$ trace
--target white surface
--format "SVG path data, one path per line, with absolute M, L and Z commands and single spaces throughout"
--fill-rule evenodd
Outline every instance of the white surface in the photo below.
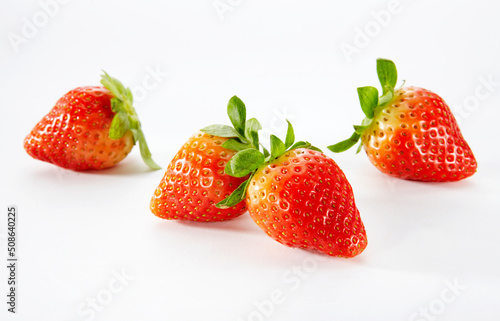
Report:
M 19 206 L 19 267 L 18 314 L 7 314 L 7 304 L 0 304 L 1 320 L 91 320 L 88 299 L 97 298 L 96 320 L 497 320 L 500 282 L 499 152 L 497 148 L 500 86 L 483 87 L 485 78 L 500 83 L 500 23 L 497 4 L 491 1 L 402 1 L 388 23 L 380 27 L 371 13 L 387 10 L 389 1 L 219 1 L 233 6 L 221 19 L 214 8 L 215 1 L 72 1 L 61 6 L 16 53 L 8 38 L 9 33 L 21 34 L 25 19 L 44 18 L 38 1 L 8 1 L 0 3 L 0 67 L 2 156 L 0 160 L 1 258 L 6 256 L 6 207 L 11 204 Z M 395 180 L 379 173 L 363 154 L 331 155 L 345 172 L 352 185 L 370 243 L 364 253 L 353 259 L 345 260 L 287 248 L 268 238 L 246 215 L 229 222 L 209 224 L 162 221 L 149 212 L 149 200 L 164 171 L 150 172 L 142 163 L 137 149 L 115 169 L 90 173 L 74 173 L 31 159 L 22 149 L 22 139 L 64 93 L 77 86 L 98 84 L 101 68 L 137 91 L 146 78 L 148 89 L 137 107 L 154 159 L 165 167 L 183 142 L 197 129 L 213 123 L 229 123 L 224 111 L 228 99 L 236 93 L 247 105 L 249 117 L 257 117 L 273 132 L 284 135 L 283 114 L 294 123 L 297 137 L 323 147 L 350 136 L 352 124 L 362 120 L 355 89 L 362 85 L 377 85 L 375 58 L 392 58 L 398 67 L 401 81 L 433 90 L 447 100 L 461 120 L 462 131 L 478 159 L 479 173 L 459 183 L 427 184 Z M 371 29 L 372 35 L 350 62 L 340 49 L 343 42 L 352 44 L 358 30 Z M 0 269 L 0 293 L 6 293 L 7 269 Z M 147 78 L 153 69 L 161 70 L 160 79 Z M 461 106 L 475 102 L 472 112 Z M 116 279 L 121 272 L 133 279 Z

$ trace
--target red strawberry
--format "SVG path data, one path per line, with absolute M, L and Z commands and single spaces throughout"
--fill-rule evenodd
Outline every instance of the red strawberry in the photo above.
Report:
M 249 184 L 246 196 L 246 201 L 250 215 L 260 228 L 275 240 L 287 246 L 318 250 L 332 256 L 353 257 L 361 253 L 365 248 L 367 244 L 366 232 L 355 203 L 352 189 L 343 172 L 333 160 L 320 152 L 298 147 L 288 152 L 260 168 L 253 176 Z
M 102 77 L 101 83 L 105 86 L 85 87 L 79 87 L 69 92 L 59 99 L 53 108 L 33 129 L 24 141 L 24 148 L 33 158 L 52 163 L 61 167 L 78 171 L 107 168 L 115 165 L 128 155 L 136 141 L 139 141 L 142 158 L 148 166 L 154 169 L 160 168 L 152 159 L 144 137 L 138 117 L 132 105 L 132 95 L 129 89 L 124 87 L 120 82 L 105 73 Z
M 245 149 L 241 149 L 230 159 L 225 168 L 227 174 L 237 177 L 251 176 L 243 183 L 227 198 L 216 205 L 220 207 L 234 206 L 245 199 L 251 217 L 263 231 L 275 240 L 287 246 L 316 250 L 332 256 L 353 257 L 361 253 L 367 245 L 366 232 L 355 203 L 352 189 L 344 174 L 334 161 L 307 142 L 294 142 L 295 138 L 292 126 L 289 122 L 285 143 L 277 137 L 271 134 L 271 153 L 265 149 L 261 152 L 258 144 Z
M 383 59 L 377 59 L 377 71 L 383 90 L 383 94 L 379 99 L 377 89 L 373 87 L 362 87 L 357 89 L 363 111 L 366 117 L 361 126 L 355 126 L 355 132 L 349 139 L 328 147 L 331 151 L 338 152 L 346 151 L 360 140 L 371 162 L 382 172 L 395 177 L 411 180 L 443 182 L 448 181 L 456 181 L 469 177 L 476 172 L 477 164 L 471 149 L 463 137 L 455 119 L 449 107 L 441 97 L 425 89 L 413 87 L 405 87 L 395 90 L 397 75 L 396 67 L 392 61 Z
M 160 218 L 196 221 L 222 221 L 236 217 L 242 214 L 247 210 L 245 204 L 241 203 L 234 207 L 226 209 L 219 209 L 214 205 L 229 195 L 245 179 L 232 177 L 224 173 L 224 168 L 227 162 L 236 152 L 221 146 L 228 138 L 218 137 L 200 132 L 191 137 L 178 152 L 168 166 L 164 176 L 151 199 L 150 208 L 153 213 Z
M 225 173 L 224 169 L 229 159 L 235 154 L 234 148 L 247 148 L 256 143 L 253 136 L 254 132 L 247 129 L 258 131 L 261 125 L 254 119 L 246 120 L 246 111 L 243 105 L 243 109 L 237 109 L 235 105 L 244 104 L 236 97 L 232 97 L 228 105 L 228 115 L 234 127 L 223 125 L 213 125 L 202 129 L 202 133 L 198 133 L 191 137 L 179 151 L 168 166 L 166 171 L 150 202 L 150 208 L 153 213 L 160 218 L 207 222 L 222 221 L 236 217 L 246 212 L 246 205 L 242 203 L 224 209 L 216 207 L 216 204 L 231 194 L 246 178 L 236 178 Z

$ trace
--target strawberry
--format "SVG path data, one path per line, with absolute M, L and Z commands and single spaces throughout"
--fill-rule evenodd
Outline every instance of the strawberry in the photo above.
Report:
M 206 127 L 190 138 L 178 152 L 168 166 L 162 179 L 155 191 L 150 203 L 150 209 L 158 218 L 210 222 L 227 220 L 241 215 L 247 210 L 244 203 L 224 208 L 219 208 L 215 205 L 231 194 L 247 178 L 243 177 L 233 177 L 225 173 L 224 169 L 229 159 L 237 153 L 234 149 L 243 148 L 248 148 L 254 144 L 258 145 L 254 135 L 262 126 L 254 119 L 246 120 L 246 110 L 243 103 L 235 96 L 230 99 L 227 110 L 230 119 L 234 127 L 223 125 L 214 125 Z M 235 107 L 243 105 L 242 110 Z
M 360 126 L 354 126 L 355 132 L 349 139 L 328 147 L 332 152 L 341 152 L 353 147 L 361 138 L 358 153 L 363 146 L 372 164 L 384 173 L 401 179 L 440 182 L 461 180 L 475 174 L 477 167 L 477 163 L 469 146 L 463 137 L 451 110 L 442 98 L 429 90 L 413 87 L 394 88 L 397 81 L 397 71 L 393 62 L 385 59 L 377 59 L 377 72 L 383 91 L 382 96 L 378 97 L 378 90 L 373 87 L 362 87 L 357 89 L 363 111 L 366 117 Z
M 271 152 L 263 148 L 261 153 L 258 143 L 246 148 L 234 149 L 238 152 L 230 159 L 225 167 L 225 173 L 235 177 L 248 177 L 232 194 L 216 206 L 223 208 L 233 206 L 245 200 L 251 217 L 255 222 L 268 236 L 287 246 L 319 251 L 331 256 L 353 257 L 361 253 L 367 245 L 366 232 L 354 199 L 353 191 L 343 172 L 334 161 L 309 143 L 300 141 L 294 144 L 295 137 L 292 125 L 288 121 L 288 129 L 285 142 L 271 134 Z
M 122 83 L 105 73 L 101 80 L 102 86 L 93 86 L 79 87 L 70 91 L 58 100 L 56 104 L 52 109 L 33 129 L 24 140 L 24 148 L 33 158 L 48 162 L 67 169 L 78 171 L 103 169 L 114 166 L 128 155 L 137 140 L 139 143 L 141 155 L 145 163 L 152 169 L 160 168 L 152 159 L 137 115 L 132 105 L 133 98 L 129 89 L 124 87 Z

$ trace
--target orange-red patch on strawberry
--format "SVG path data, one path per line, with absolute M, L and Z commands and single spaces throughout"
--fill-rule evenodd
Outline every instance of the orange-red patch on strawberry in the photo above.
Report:
M 207 222 L 224 221 L 242 215 L 246 210 L 245 202 L 241 202 L 233 207 L 226 209 L 219 209 L 215 205 L 231 194 L 248 177 L 240 178 L 232 177 L 224 173 L 224 168 L 227 162 L 236 152 L 222 147 L 227 138 L 217 137 L 199 132 L 191 137 L 178 152 L 170 163 L 160 183 L 156 189 L 150 203 L 150 208 L 153 213 L 160 218 L 182 220 Z

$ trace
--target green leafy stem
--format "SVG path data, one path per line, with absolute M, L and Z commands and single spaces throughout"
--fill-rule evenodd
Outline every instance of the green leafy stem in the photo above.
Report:
M 285 141 L 283 141 L 275 135 L 270 135 L 270 151 L 263 146 L 259 141 L 259 131 L 262 127 L 258 120 L 254 118 L 246 120 L 246 108 L 244 103 L 237 96 L 233 96 L 229 101 L 227 108 L 227 113 L 231 122 L 233 127 L 226 125 L 211 125 L 200 130 L 211 135 L 230 138 L 222 144 L 222 147 L 238 152 L 228 161 L 225 167 L 225 173 L 234 177 L 242 177 L 249 176 L 233 193 L 215 205 L 220 208 L 228 208 L 234 206 L 240 202 L 245 198 L 246 190 L 250 181 L 258 168 L 263 165 L 271 162 L 288 151 L 299 148 L 307 148 L 320 151 L 319 149 L 304 141 L 295 142 L 295 135 L 291 123 L 287 120 L 288 126 Z
M 360 102 L 361 108 L 365 116 L 364 120 L 362 121 L 361 125 L 354 125 L 354 133 L 347 139 L 336 144 L 328 146 L 328 149 L 335 153 L 339 153 L 348 150 L 358 142 L 364 130 L 370 126 L 377 110 L 387 105 L 394 98 L 394 92 L 397 81 L 397 70 L 395 64 L 391 60 L 379 58 L 377 61 L 377 73 L 382 89 L 382 94 L 379 98 L 379 92 L 375 87 L 369 86 L 356 88 Z M 357 149 L 357 153 L 359 153 L 362 147 L 362 143 L 360 143 Z
M 103 70 L 104 73 L 101 77 L 101 84 L 111 92 L 114 96 L 111 100 L 111 105 L 112 111 L 116 113 L 113 119 L 110 127 L 109 136 L 112 139 L 121 139 L 129 130 L 132 132 L 134 140 L 134 145 L 138 140 L 142 160 L 152 169 L 157 170 L 162 168 L 154 162 L 150 151 L 147 145 L 144 133 L 141 128 L 141 124 L 137 114 L 133 106 L 133 97 L 130 89 L 125 87 L 119 80 L 110 76 Z

